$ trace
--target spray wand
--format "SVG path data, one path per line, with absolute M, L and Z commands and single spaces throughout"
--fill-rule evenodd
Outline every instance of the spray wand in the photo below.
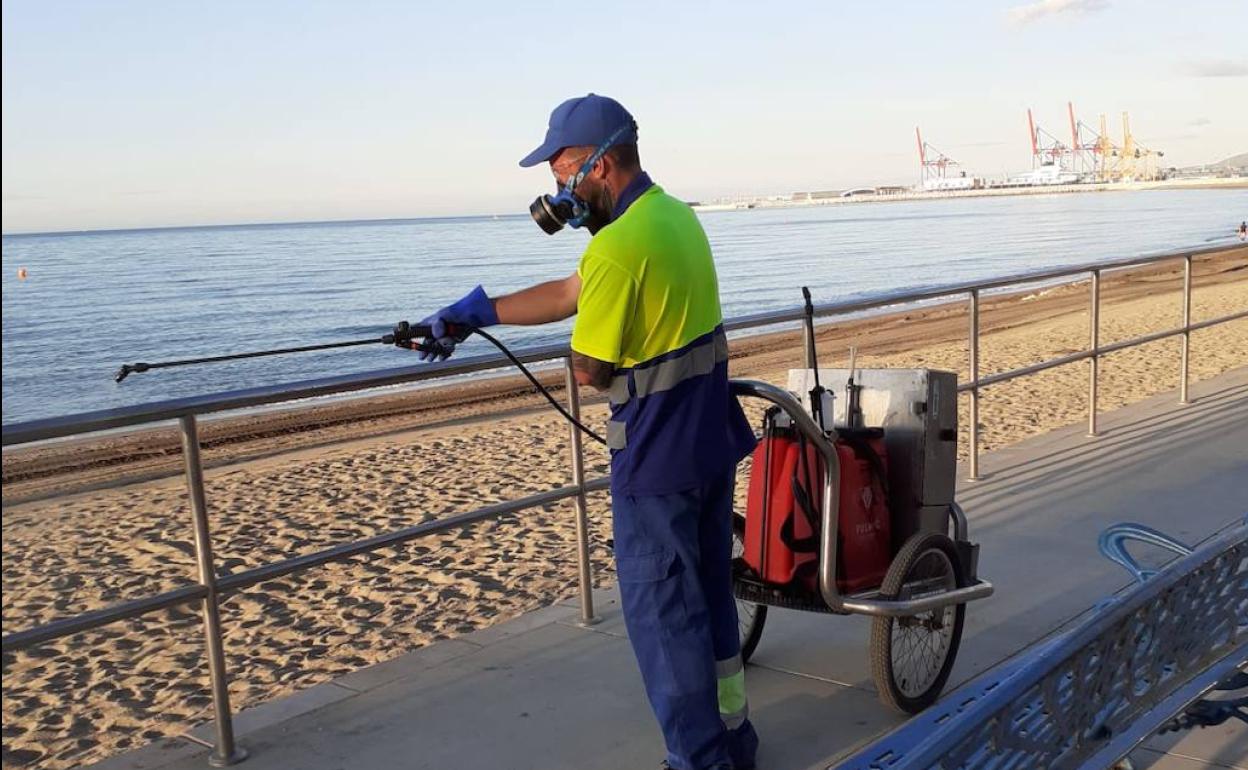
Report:
M 851 428 L 857 428 L 862 426 L 860 395 L 862 386 L 855 383 L 856 358 L 856 347 L 851 346 L 849 352 L 849 375 L 846 387 L 847 394 L 846 417 L 846 423 Z
M 823 397 L 825 390 L 820 383 L 814 335 L 814 310 L 809 287 L 803 286 L 802 290 L 805 304 L 805 332 L 807 351 L 806 350 L 807 366 L 813 371 L 814 381 L 814 386 L 809 392 L 812 415 L 822 430 L 826 430 L 822 412 L 823 408 Z
M 414 341 L 420 338 L 432 337 L 432 326 L 424 324 L 411 324 L 407 321 L 400 321 L 391 333 L 372 338 L 226 355 L 152 363 L 141 362 L 122 365 L 114 376 L 115 381 L 119 383 L 132 373 L 139 373 L 151 370 L 218 362 L 380 343 L 423 352 L 438 352 L 441 347 Z M 563 417 L 592 439 L 605 445 L 606 440 L 571 415 L 549 392 L 511 351 L 500 341 L 481 329 L 447 323 L 447 334 L 456 339 L 463 339 L 472 334 L 477 334 L 493 344 L 512 362 Z
M 412 326 L 406 320 L 396 325 L 392 333 L 374 338 L 250 352 L 209 357 L 152 363 L 140 362 L 132 364 L 123 364 L 114 376 L 115 381 L 119 383 L 126 379 L 129 374 L 146 372 L 150 370 L 285 354 L 381 343 L 419 350 L 423 352 L 431 352 L 427 346 L 420 344 L 412 346 L 412 340 L 418 337 L 428 337 L 431 333 L 431 327 L 427 325 Z M 453 335 L 463 331 L 455 328 Z

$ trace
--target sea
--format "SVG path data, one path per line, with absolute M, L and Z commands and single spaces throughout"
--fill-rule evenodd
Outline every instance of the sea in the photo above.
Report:
M 589 236 L 582 230 L 547 236 L 526 215 L 243 225 L 3 235 L 3 421 L 4 425 L 160 400 L 417 364 L 415 354 L 382 344 L 153 371 L 113 382 L 121 363 L 152 362 L 378 337 L 400 320 L 416 321 L 480 284 L 493 296 L 573 273 Z M 796 307 L 801 303 L 800 286 L 809 286 L 816 302 L 829 302 L 1112 259 L 1236 243 L 1234 230 L 1248 215 L 1248 192 L 1242 189 L 1132 191 L 951 199 L 701 212 L 700 216 L 714 250 L 725 317 Z M 513 348 L 567 341 L 570 321 L 539 327 L 500 327 L 496 334 Z M 463 354 L 494 352 L 483 340 L 471 339 L 460 348 Z

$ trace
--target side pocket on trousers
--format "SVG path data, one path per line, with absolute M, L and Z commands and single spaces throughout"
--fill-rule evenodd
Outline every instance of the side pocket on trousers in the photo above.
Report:
M 674 550 L 665 549 L 653 553 L 637 555 L 616 555 L 616 565 L 618 581 L 622 583 L 644 583 L 661 581 L 676 573 L 677 559 Z

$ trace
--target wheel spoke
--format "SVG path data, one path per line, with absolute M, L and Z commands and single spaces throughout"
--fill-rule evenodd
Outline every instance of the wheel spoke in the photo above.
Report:
M 897 618 L 890 623 L 891 649 L 889 655 L 892 662 L 894 684 L 907 698 L 918 698 L 928 691 L 939 676 L 951 648 L 956 607 L 946 606 L 905 619 Z M 920 554 L 903 580 L 903 588 L 911 598 L 943 592 L 956 586 L 952 563 L 942 551 L 933 549 Z

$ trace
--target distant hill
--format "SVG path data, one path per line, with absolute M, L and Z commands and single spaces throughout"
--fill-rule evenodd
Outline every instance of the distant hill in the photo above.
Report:
M 1210 165 L 1214 168 L 1235 168 L 1248 167 L 1248 153 L 1241 153 L 1230 157 L 1216 163 Z

